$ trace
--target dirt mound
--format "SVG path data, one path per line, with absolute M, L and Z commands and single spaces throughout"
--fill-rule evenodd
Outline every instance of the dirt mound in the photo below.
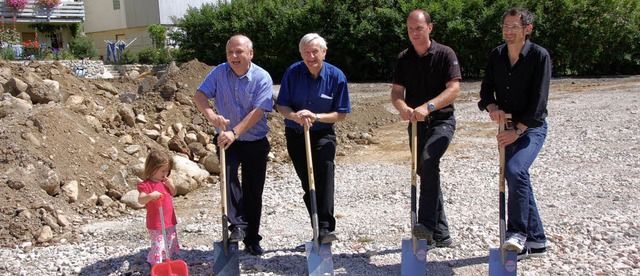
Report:
M 71 241 L 83 239 L 78 226 L 90 221 L 127 214 L 131 209 L 122 201 L 127 192 L 135 189 L 141 164 L 150 148 L 165 148 L 196 161 L 203 159 L 196 151 L 212 151 L 206 145 L 214 131 L 200 114 L 192 100 L 194 92 L 212 67 L 194 60 L 180 66 L 170 65 L 165 72 L 145 72 L 135 79 L 126 77 L 111 80 L 78 78 L 69 68 L 55 62 L 0 63 L 0 88 L 4 93 L 0 102 L 0 178 L 0 192 L 3 198 L 0 202 L 0 220 L 7 223 L 0 224 L 0 244 L 7 247 L 35 245 L 44 246 L 64 239 Z M 375 143 L 375 138 L 370 135 L 372 129 L 395 119 L 377 99 L 369 102 L 352 100 L 353 112 L 347 121 L 338 125 L 340 156 L 361 144 Z M 272 146 L 272 162 L 287 162 L 282 117 L 273 111 L 268 117 L 271 130 L 269 137 Z M 368 91 L 371 87 L 355 84 L 350 86 L 352 92 Z M 197 134 L 200 143 L 189 142 L 189 133 Z M 205 181 L 216 182 L 217 178 L 211 177 Z

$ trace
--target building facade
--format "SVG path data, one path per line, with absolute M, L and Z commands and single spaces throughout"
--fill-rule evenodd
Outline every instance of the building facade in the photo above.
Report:
M 13 48 L 17 58 L 23 58 L 23 51 L 28 47 L 32 47 L 37 46 L 40 51 L 44 51 L 48 50 L 57 53 L 59 50 L 68 48 L 68 43 L 72 40 L 74 35 L 81 32 L 82 24 L 85 20 L 85 9 L 83 1 L 67 0 L 52 1 L 56 4 L 50 7 L 36 0 L 10 1 L 4 0 L 0 2 L 0 45 L 2 48 L 9 47 Z
M 99 53 L 104 60 L 113 61 L 113 52 L 127 49 L 133 52 L 149 47 L 153 44 L 148 32 L 148 26 L 155 24 L 163 25 L 167 27 L 174 25 L 172 18 L 182 18 L 189 7 L 199 8 L 206 3 L 218 3 L 218 0 L 90 0 L 85 3 L 86 22 L 84 26 L 85 33 L 94 39 Z

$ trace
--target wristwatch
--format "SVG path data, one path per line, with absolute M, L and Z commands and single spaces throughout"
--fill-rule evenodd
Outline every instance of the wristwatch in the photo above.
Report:
M 232 134 L 233 132 L 234 138 L 235 139 L 239 138 L 238 137 L 238 135 L 234 129 L 231 129 Z
M 518 136 L 522 136 L 523 132 L 522 130 L 516 127 L 515 130 L 515 131 Z
M 435 104 L 431 102 L 430 101 L 427 105 L 429 112 L 431 112 L 435 110 L 436 108 Z

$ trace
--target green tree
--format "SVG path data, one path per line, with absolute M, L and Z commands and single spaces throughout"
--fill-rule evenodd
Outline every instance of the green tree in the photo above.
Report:
M 153 24 L 148 27 L 148 31 L 153 44 L 155 48 L 164 48 L 165 46 L 167 29 L 163 26 L 158 24 Z

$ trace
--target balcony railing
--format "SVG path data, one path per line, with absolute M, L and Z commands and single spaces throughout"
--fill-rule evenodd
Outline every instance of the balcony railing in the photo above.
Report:
M 27 3 L 25 9 L 18 11 L 9 6 L 2 0 L 0 0 L 0 15 L 4 17 L 4 22 L 11 22 L 15 16 L 16 22 L 41 23 L 79 23 L 84 22 L 85 14 L 84 3 L 80 1 L 70 2 L 62 1 L 60 5 L 52 9 L 46 9 L 32 2 Z

